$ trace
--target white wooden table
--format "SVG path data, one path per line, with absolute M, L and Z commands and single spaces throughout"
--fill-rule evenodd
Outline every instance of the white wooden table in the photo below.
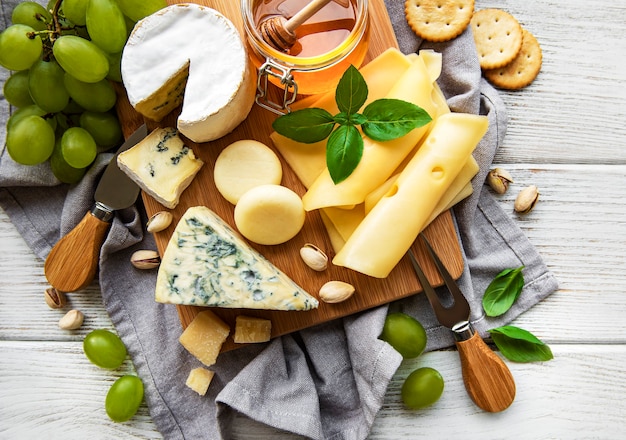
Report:
M 370 439 L 447 438 L 464 437 L 487 439 L 609 439 L 624 438 L 626 420 L 626 230 L 626 0 L 476 1 L 476 10 L 494 6 L 509 11 L 537 37 L 543 49 L 544 61 L 540 76 L 530 87 L 516 92 L 502 92 L 511 117 L 506 141 L 495 162 L 511 172 L 516 182 L 499 200 L 539 250 L 560 282 L 560 290 L 513 322 L 527 329 L 550 345 L 556 358 L 546 363 L 509 364 L 519 388 L 514 404 L 502 414 L 487 414 L 477 409 L 464 392 L 456 350 L 431 352 L 413 361 L 405 361 L 395 375 L 371 433 Z M 92 366 L 83 355 L 81 343 L 86 333 L 95 328 L 112 328 L 96 284 L 84 294 L 71 296 L 71 305 L 87 314 L 82 330 L 71 332 L 58 329 L 57 322 L 62 313 L 48 308 L 42 297 L 47 284 L 41 261 L 29 250 L 4 212 L 0 212 L 0 439 L 52 438 L 75 439 L 94 438 L 161 438 L 144 405 L 131 421 L 121 424 L 110 422 L 103 409 L 104 397 L 113 380 L 133 367 L 127 362 L 122 370 L 111 373 Z M 443 374 L 447 386 L 441 399 L 431 408 L 420 411 L 405 411 L 398 392 L 406 375 L 421 365 L 433 366 Z M 542 193 L 537 207 L 527 216 L 515 216 L 512 207 L 517 190 L 529 184 L 536 184 Z M 234 424 L 234 438 L 294 438 L 242 418 Z

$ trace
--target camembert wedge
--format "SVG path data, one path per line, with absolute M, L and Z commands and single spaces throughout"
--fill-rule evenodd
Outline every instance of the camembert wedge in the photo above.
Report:
M 201 306 L 205 306 L 275 310 L 306 310 L 318 308 L 319 302 L 239 237 L 221 218 L 207 207 L 199 206 L 189 208 L 180 220 L 169 242 L 162 259 L 157 278 L 155 296 L 156 302 Z

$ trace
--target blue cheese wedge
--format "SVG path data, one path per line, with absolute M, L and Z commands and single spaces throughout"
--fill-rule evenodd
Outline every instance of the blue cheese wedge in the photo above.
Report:
M 172 209 L 178 205 L 181 194 L 189 185 L 204 163 L 196 158 L 191 148 L 184 144 L 175 128 L 157 128 L 139 143 L 118 155 L 117 161 L 120 168 L 125 173 L 147 193 L 160 203 L 166 207 Z
M 209 208 L 202 206 L 190 207 L 180 220 L 168 244 L 158 271 L 155 294 L 156 302 L 201 306 L 277 310 L 310 310 L 318 307 L 319 302 L 239 237 L 234 230 Z

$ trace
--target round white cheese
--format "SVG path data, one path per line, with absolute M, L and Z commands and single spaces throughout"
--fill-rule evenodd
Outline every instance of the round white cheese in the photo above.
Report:
M 243 194 L 235 206 L 234 215 L 235 224 L 242 235 L 252 242 L 264 245 L 275 245 L 287 242 L 298 234 L 304 225 L 306 214 L 300 197 L 292 190 L 284 186 L 268 184 L 255 187 Z
M 205 142 L 217 139 L 229 133 L 246 118 L 254 102 L 256 86 L 256 71 L 251 65 L 244 43 L 233 23 L 216 10 L 196 4 L 175 4 L 167 7 L 139 21 L 131 33 L 123 52 L 121 64 L 122 79 L 131 104 L 139 113 L 158 122 L 182 103 L 182 109 L 178 118 L 177 127 L 181 133 L 194 142 Z
M 247 139 L 237 141 L 229 145 L 220 153 L 215 162 L 213 175 L 216 186 L 221 195 L 235 206 L 243 194 L 253 188 L 265 184 L 280 184 L 282 179 L 282 165 L 276 153 L 263 143 L 254 140 Z

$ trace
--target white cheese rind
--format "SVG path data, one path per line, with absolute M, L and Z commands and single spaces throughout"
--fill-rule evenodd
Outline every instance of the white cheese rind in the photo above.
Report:
M 158 271 L 155 294 L 156 302 L 202 306 L 275 310 L 308 310 L 318 307 L 318 301 L 246 243 L 214 212 L 204 206 L 190 207 L 179 222 L 168 244 Z
M 123 81 L 131 105 L 145 116 L 158 121 L 182 103 L 182 110 L 177 122 L 179 131 L 194 142 L 207 142 L 223 136 L 231 131 L 245 119 L 253 104 L 256 84 L 256 71 L 251 66 L 245 46 L 238 31 L 230 20 L 214 9 L 190 3 L 171 5 L 139 21 L 130 35 L 122 55 L 121 70 Z

